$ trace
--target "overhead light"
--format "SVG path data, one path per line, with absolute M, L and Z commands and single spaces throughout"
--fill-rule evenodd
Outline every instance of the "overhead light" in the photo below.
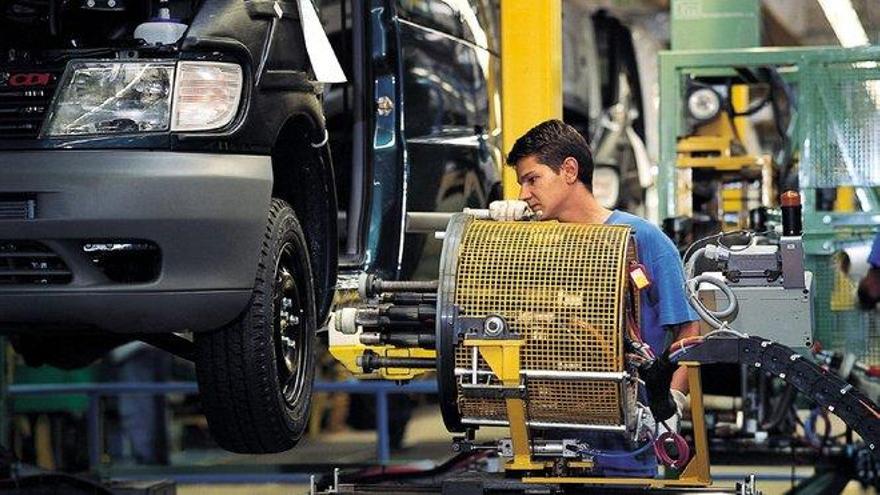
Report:
M 869 45 L 870 41 L 863 26 L 860 21 L 857 13 L 854 9 L 850 0 L 817 0 L 841 45 L 845 48 Z M 867 94 L 876 109 L 880 110 L 880 80 L 874 78 L 863 83 Z M 876 69 L 878 63 L 874 61 L 866 61 L 853 64 L 855 68 Z
M 869 44 L 869 39 L 864 28 L 859 19 L 858 15 L 854 9 L 850 0 L 818 0 L 819 3 L 835 34 L 843 47 L 849 47 L 860 46 Z

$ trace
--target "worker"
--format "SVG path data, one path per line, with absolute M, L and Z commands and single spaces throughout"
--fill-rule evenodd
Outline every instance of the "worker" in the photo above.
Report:
M 643 339 L 658 356 L 667 348 L 667 338 L 671 333 L 673 343 L 685 338 L 699 335 L 698 316 L 689 305 L 684 289 L 683 267 L 676 247 L 660 229 L 642 218 L 619 210 L 610 210 L 601 206 L 592 193 L 593 162 L 588 144 L 577 130 L 559 120 L 548 120 L 534 127 L 516 141 L 507 158 L 507 164 L 515 168 L 521 189 L 519 200 L 494 201 L 490 205 L 490 218 L 499 221 L 511 221 L 535 218 L 543 221 L 554 220 L 565 223 L 600 224 L 620 224 L 630 226 L 634 231 L 639 261 L 643 266 L 650 284 L 642 290 L 640 299 L 641 331 Z M 657 471 L 656 460 L 651 452 L 631 463 L 615 462 L 613 468 L 604 470 L 604 475 L 643 476 L 654 477 Z M 671 394 L 679 413 L 669 428 L 677 430 L 681 412 L 689 408 L 687 374 L 686 369 L 680 368 L 672 375 Z M 609 456 L 608 459 L 625 459 L 625 456 Z
M 860 305 L 863 309 L 874 309 L 878 301 L 880 301 L 880 232 L 874 238 L 871 250 L 867 260 L 869 267 L 868 271 L 864 278 L 860 281 L 858 288 L 858 297 Z

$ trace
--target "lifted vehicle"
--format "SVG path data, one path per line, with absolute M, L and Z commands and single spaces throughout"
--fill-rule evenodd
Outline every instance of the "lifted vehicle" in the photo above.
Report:
M 0 27 L 0 326 L 30 365 L 83 366 L 122 342 L 138 338 L 194 358 L 205 412 L 214 436 L 222 447 L 237 452 L 278 452 L 296 445 L 307 420 L 314 369 L 316 329 L 327 313 L 336 279 L 336 198 L 320 95 L 322 87 L 312 74 L 296 3 L 231 0 L 88 0 L 19 0 L 4 2 Z M 194 332 L 192 343 L 171 332 Z
M 29 363 L 71 368 L 86 365 L 121 343 L 139 339 L 195 361 L 204 411 L 218 444 L 234 452 L 279 452 L 295 446 L 308 419 L 316 349 L 316 330 L 326 320 L 341 270 L 348 282 L 364 270 L 388 278 L 407 278 L 437 270 L 440 244 L 415 227 L 424 213 L 482 206 L 498 195 L 501 161 L 498 39 L 491 1 L 466 3 L 324 0 L 318 2 L 326 29 L 350 82 L 328 87 L 315 81 L 296 2 L 249 0 L 13 0 L 0 11 L 0 293 L 0 328 Z M 334 173 L 329 150 L 338 156 Z

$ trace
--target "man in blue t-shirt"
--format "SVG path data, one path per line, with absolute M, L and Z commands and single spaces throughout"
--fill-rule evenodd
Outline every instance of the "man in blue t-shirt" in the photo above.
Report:
M 869 265 L 869 269 L 866 275 L 860 282 L 858 289 L 858 296 L 862 309 L 874 309 L 880 300 L 880 232 L 874 238 L 871 251 L 867 260 Z
M 520 200 L 494 202 L 489 206 L 492 219 L 504 221 L 519 220 L 536 215 L 540 220 L 592 224 L 623 224 L 631 226 L 634 232 L 639 260 L 644 266 L 651 284 L 641 293 L 640 304 L 642 337 L 658 356 L 666 349 L 667 335 L 671 334 L 673 343 L 687 337 L 699 335 L 698 316 L 689 305 L 684 289 L 683 267 L 677 250 L 671 241 L 659 228 L 636 216 L 617 210 L 612 211 L 601 206 L 592 194 L 593 161 L 587 142 L 576 129 L 558 120 L 549 120 L 534 127 L 516 141 L 507 158 L 508 165 L 516 168 L 518 181 L 521 186 Z M 673 376 L 671 393 L 680 411 L 686 408 L 688 387 L 686 369 L 680 368 Z M 614 474 L 651 475 L 657 471 L 652 454 L 649 462 L 621 463 L 620 470 L 613 469 Z

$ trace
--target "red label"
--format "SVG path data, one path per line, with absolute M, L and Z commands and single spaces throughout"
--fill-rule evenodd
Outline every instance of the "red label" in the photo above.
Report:
M 9 76 L 8 85 L 13 87 L 26 86 L 45 86 L 49 84 L 52 77 L 51 73 L 20 73 Z

